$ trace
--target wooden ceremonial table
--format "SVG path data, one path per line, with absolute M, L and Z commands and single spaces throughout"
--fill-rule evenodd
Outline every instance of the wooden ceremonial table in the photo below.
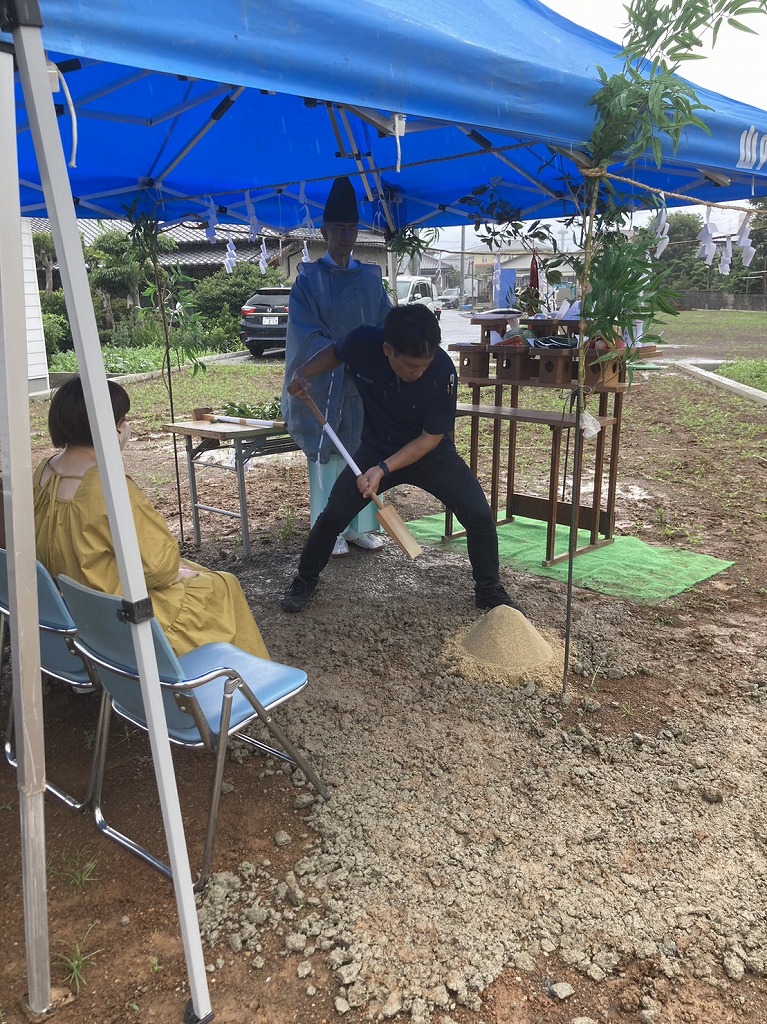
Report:
M 200 545 L 200 510 L 240 520 L 243 551 L 243 556 L 248 557 L 251 551 L 245 479 L 245 468 L 250 459 L 298 450 L 298 446 L 281 421 L 275 421 L 269 426 L 244 426 L 238 424 L 194 420 L 165 424 L 162 429 L 185 438 L 187 465 L 193 523 L 194 544 Z M 200 465 L 236 473 L 239 512 L 199 503 L 196 472 Z M 206 452 L 230 448 L 233 453 L 233 465 L 199 461 Z
M 457 404 L 457 417 L 471 416 L 469 468 L 477 475 L 479 459 L 479 421 L 486 418 L 494 422 L 489 503 L 499 525 L 512 521 L 516 515 L 547 522 L 547 530 L 544 564 L 551 565 L 568 558 L 568 553 L 555 555 L 557 525 L 570 525 L 573 503 L 576 508 L 576 527 L 589 530 L 589 543 L 578 547 L 575 553 L 580 554 L 612 542 L 613 536 L 622 400 L 626 384 L 612 390 L 612 408 L 608 408 L 608 393 L 601 393 L 596 418 L 602 427 L 594 443 L 594 492 L 591 506 L 582 506 L 580 492 L 586 443 L 581 443 L 572 475 L 572 503 L 559 499 L 563 437 L 576 426 L 575 413 L 519 408 L 518 403 L 518 385 L 509 385 L 511 392 L 508 404 Z M 548 427 L 551 434 L 549 465 L 548 497 L 519 493 L 516 488 L 516 471 L 518 428 L 520 424 Z M 502 456 L 502 426 L 508 424 L 505 465 L 506 486 L 502 503 L 501 496 Z M 503 388 L 496 380 L 465 380 L 475 393 L 486 387 Z M 452 529 L 452 514 L 446 511 L 445 537 L 458 536 Z M 609 460 L 606 500 L 603 507 L 603 492 L 606 460 Z M 498 518 L 500 508 L 504 509 L 503 519 Z
M 544 565 L 552 565 L 567 559 L 570 553 L 555 554 L 557 526 L 571 526 L 574 507 L 576 529 L 589 530 L 589 542 L 576 548 L 575 554 L 582 554 L 613 541 L 623 399 L 628 387 L 623 364 L 616 356 L 597 363 L 593 354 L 587 354 L 585 393 L 602 428 L 594 441 L 580 441 L 577 460 L 572 469 L 571 502 L 558 498 L 565 485 L 562 470 L 562 442 L 576 426 L 575 412 L 520 408 L 520 394 L 525 388 L 570 391 L 577 385 L 579 352 L 571 348 L 544 348 L 489 345 L 488 338 L 491 329 L 503 335 L 508 317 L 486 314 L 471 321 L 482 326 L 482 343 L 455 343 L 448 349 L 458 353 L 458 383 L 470 388 L 471 403 L 458 403 L 457 416 L 471 418 L 469 462 L 472 472 L 478 476 L 479 462 L 480 420 L 491 420 L 493 425 L 489 502 L 498 525 L 510 522 L 516 515 L 547 522 Z M 516 485 L 519 424 L 546 427 L 551 431 L 547 497 L 519 493 Z M 581 503 L 581 484 L 584 467 L 584 452 L 593 460 L 594 483 L 591 505 Z M 453 531 L 453 514 L 446 510 L 445 538 L 463 535 Z M 641 354 L 651 356 L 655 351 L 654 346 L 644 346 Z M 483 391 L 492 388 L 491 402 L 482 400 Z M 495 376 L 490 373 L 491 356 L 495 361 Z M 505 454 L 501 452 L 505 435 Z

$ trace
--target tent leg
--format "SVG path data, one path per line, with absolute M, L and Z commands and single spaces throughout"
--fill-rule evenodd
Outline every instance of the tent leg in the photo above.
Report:
M 26 327 L 15 120 L 13 55 L 4 51 L 0 55 L 0 135 L 5 141 L 0 169 L 0 432 L 10 591 L 14 608 L 11 616 L 13 703 L 18 730 L 18 774 L 24 914 L 28 986 L 28 1009 L 33 1016 L 47 1012 L 51 1004 L 44 805 L 45 777 L 39 637 L 37 630 L 22 630 L 20 623 L 38 621 L 31 479 L 31 447 L 29 425 Z
M 111 404 L 72 197 L 49 84 L 39 25 L 31 16 L 26 25 L 12 25 L 14 45 L 57 255 L 83 386 L 126 608 L 130 619 L 171 866 L 194 1012 L 199 1021 L 211 1019 L 210 1001 L 191 876 L 149 619 L 136 613 L 148 595 Z M 28 2 L 23 11 L 30 12 L 35 5 Z M 18 196 L 18 179 L 13 190 Z

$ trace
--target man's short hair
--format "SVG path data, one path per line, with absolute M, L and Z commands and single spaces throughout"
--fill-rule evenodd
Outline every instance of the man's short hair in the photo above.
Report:
M 441 342 L 441 330 L 436 316 L 425 304 L 416 303 L 393 307 L 387 315 L 383 327 L 383 340 L 390 345 L 398 354 L 421 358 L 433 357 Z

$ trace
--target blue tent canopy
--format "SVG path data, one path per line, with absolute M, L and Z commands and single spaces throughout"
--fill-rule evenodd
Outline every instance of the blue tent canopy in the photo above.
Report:
M 319 220 L 330 178 L 350 174 L 359 195 L 364 222 L 371 227 L 436 226 L 465 222 L 477 212 L 467 198 L 473 189 L 489 184 L 525 218 L 561 216 L 573 211 L 565 178 L 576 168 L 568 154 L 582 148 L 594 125 L 594 108 L 588 103 L 598 86 L 596 67 L 618 70 L 617 46 L 557 15 L 536 0 L 475 0 L 469 12 L 463 0 L 268 0 L 168 0 L 153 6 L 134 0 L 41 0 L 43 42 L 64 76 L 76 113 L 77 146 L 70 178 L 80 217 L 120 217 L 135 203 L 137 210 L 168 221 L 201 217 L 288 229 Z M 710 203 L 767 194 L 767 113 L 696 87 L 711 133 L 690 129 L 659 171 L 650 159 L 611 169 L 655 188 Z M 35 158 L 22 112 L 19 139 L 22 212 L 31 216 L 46 213 Z M 65 152 L 73 151 L 73 120 L 61 91 L 57 93 Z

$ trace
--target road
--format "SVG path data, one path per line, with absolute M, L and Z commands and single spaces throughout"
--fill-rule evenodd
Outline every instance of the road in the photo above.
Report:
M 466 316 L 455 310 L 443 310 L 441 315 L 440 324 L 442 335 L 442 347 L 447 348 L 449 344 L 468 341 L 480 341 L 480 329 L 477 325 L 472 326 Z

